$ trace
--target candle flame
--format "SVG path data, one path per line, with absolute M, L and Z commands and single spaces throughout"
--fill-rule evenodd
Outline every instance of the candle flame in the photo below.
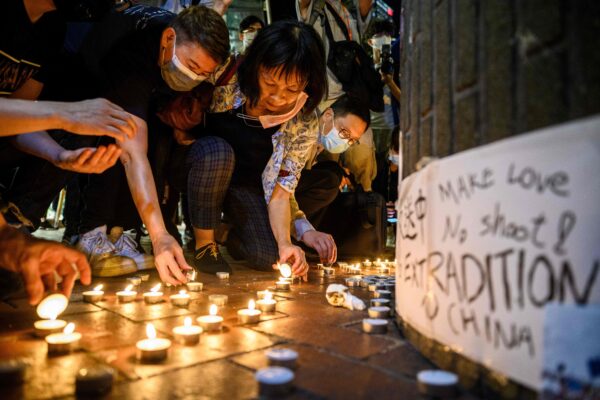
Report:
M 74 323 L 70 323 L 66 325 L 63 331 L 64 334 L 70 334 L 74 332 L 75 328 L 75 324 Z
M 149 290 L 152 292 L 158 292 L 160 290 L 161 286 L 160 282 L 159 284 L 156 285 Z
M 185 295 L 186 294 L 186 290 L 180 290 L 179 293 L 181 295 Z
M 288 278 L 290 277 L 292 273 L 291 268 L 288 264 L 284 263 L 284 264 L 279 265 L 279 269 L 282 276 L 286 278 Z
M 254 310 L 255 308 L 255 304 L 254 300 L 250 300 L 248 304 L 248 309 L 250 310 Z
M 218 308 L 217 307 L 215 304 L 212 304 L 209 309 L 209 314 L 213 316 L 216 315 L 217 315 Z
M 194 281 L 196 280 L 196 270 L 193 270 L 192 274 L 191 272 L 191 280 Z
M 151 323 L 147 323 L 146 328 L 146 333 L 148 338 L 151 339 L 155 339 L 156 337 L 156 330 L 153 324 Z
M 192 326 L 192 321 L 191 317 L 186 317 L 184 320 L 184 326 L 188 326 L 186 327 Z
M 272 293 L 267 290 L 266 290 L 264 294 L 264 298 L 267 300 L 272 300 Z
M 101 291 L 103 287 L 103 284 L 101 284 L 95 287 L 94 288 L 93 290 L 96 291 Z
M 133 287 L 133 285 L 129 284 L 131 285 L 128 285 L 125 289 L 125 291 L 131 291 Z

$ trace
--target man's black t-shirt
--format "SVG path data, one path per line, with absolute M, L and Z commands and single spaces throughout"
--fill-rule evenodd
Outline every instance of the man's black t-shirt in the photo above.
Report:
M 2 9 L 2 23 L 0 23 L 0 96 L 8 96 L 21 87 L 28 79 L 32 78 L 42 83 L 47 80 L 47 68 L 51 62 L 56 61 L 63 43 L 66 27 L 64 19 L 55 11 L 47 12 L 34 23 L 30 20 L 22 0 L 4 0 L 1 5 Z
M 201 134 L 220 137 L 224 139 L 232 146 L 235 156 L 235 167 L 231 183 L 235 185 L 262 188 L 261 176 L 273 152 L 272 135 L 277 132 L 278 127 L 265 129 L 254 126 L 257 122 L 249 122 L 236 115 L 242 112 L 243 107 L 227 112 L 210 114 L 206 114 L 206 123 Z
M 93 27 L 82 45 L 81 54 L 92 85 L 98 85 L 99 91 L 97 95 L 107 98 L 142 119 L 147 120 L 153 96 L 158 92 L 169 92 L 170 90 L 162 78 L 158 63 L 161 34 L 175 15 L 160 8 L 136 5 L 120 13 L 111 13 Z

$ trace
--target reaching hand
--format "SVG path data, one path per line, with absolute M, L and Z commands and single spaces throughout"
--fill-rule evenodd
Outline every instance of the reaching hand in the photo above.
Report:
M 98 99 L 88 100 L 71 103 L 59 103 L 59 115 L 63 123 L 63 129 L 67 131 L 81 135 L 106 136 L 112 137 L 120 142 L 126 139 L 132 139 L 137 134 L 138 128 L 133 116 L 118 106 L 105 99 Z
M 112 144 L 106 147 L 101 145 L 97 148 L 82 148 L 75 150 L 65 150 L 60 153 L 55 164 L 59 168 L 80 173 L 90 174 L 91 173 L 101 173 L 115 164 L 121 154 L 121 150 L 116 145 Z
M 226 13 L 228 9 L 232 2 L 232 0 L 215 0 L 213 6 L 213 10 L 214 10 L 219 14 L 222 16 Z
M 311 230 L 304 233 L 301 240 L 308 246 L 316 250 L 319 255 L 321 262 L 331 264 L 335 262 L 337 258 L 337 248 L 334 240 L 332 236 L 326 233 L 313 230 Z
M 304 251 L 300 247 L 290 244 L 286 244 L 288 245 L 279 246 L 279 263 L 286 263 L 291 264 L 292 274 L 295 276 L 302 277 L 305 281 L 307 280 L 308 266 L 305 257 Z
M 165 233 L 152 240 L 155 264 L 162 281 L 176 285 L 182 284 L 188 282 L 181 270 L 193 270 L 186 262 L 182 249 L 174 238 L 167 233 Z
M 4 268 L 20 274 L 24 281 L 30 304 L 35 305 L 43 298 L 45 290 L 57 290 L 55 274 L 62 278 L 62 292 L 66 297 L 70 296 L 78 271 L 80 275 L 82 283 L 88 285 L 91 281 L 91 271 L 84 254 L 58 243 L 35 238 L 10 227 L 2 227 L 0 231 L 1 242 L 0 249 L 0 265 Z

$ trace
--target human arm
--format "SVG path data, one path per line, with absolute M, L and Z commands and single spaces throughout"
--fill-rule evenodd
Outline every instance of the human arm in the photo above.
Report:
M 52 290 L 56 289 L 55 273 L 62 277 L 62 291 L 65 296 L 70 296 L 78 271 L 81 277 L 81 283 L 88 285 L 91 281 L 91 274 L 89 265 L 85 257 L 82 253 L 58 243 L 35 238 L 7 225 L 0 213 L 0 268 L 22 275 L 29 298 L 30 304 L 35 305 L 42 299 L 46 288 Z
M 384 82 L 390 89 L 391 93 L 395 99 L 399 102 L 400 102 L 400 98 L 401 92 L 400 88 L 395 83 L 391 74 L 383 74 L 382 77 Z
M 299 206 L 293 194 L 290 198 L 290 207 L 293 224 L 292 229 L 297 240 L 302 242 L 316 251 L 319 255 L 321 262 L 328 263 L 335 263 L 337 256 L 337 248 L 332 236 L 326 233 L 318 231 L 312 226 L 304 214 L 299 208 Z
M 97 99 L 68 103 L 64 102 L 34 101 L 16 99 L 0 98 L 0 136 L 6 136 L 52 129 L 61 129 L 82 135 L 110 136 L 121 142 L 125 137 L 132 138 L 135 134 L 135 124 L 131 115 L 123 110 L 118 106 L 104 99 Z
M 214 10 L 219 14 L 222 16 L 226 13 L 228 9 L 232 2 L 232 0 L 215 0 L 213 6 L 213 10 Z
M 166 230 L 159 205 L 154 181 L 147 155 L 147 124 L 141 119 L 134 116 L 139 133 L 132 139 L 125 140 L 121 145 L 123 150 L 121 157 L 128 183 L 134 202 L 142 220 L 148 230 L 152 243 L 156 267 L 162 280 L 175 285 L 187 282 L 182 270 L 191 270 L 184 257 L 183 251 L 175 239 Z

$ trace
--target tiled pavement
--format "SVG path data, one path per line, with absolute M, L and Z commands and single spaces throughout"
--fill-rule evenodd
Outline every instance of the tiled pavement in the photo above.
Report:
M 108 398 L 139 399 L 258 398 L 258 388 L 253 375 L 256 369 L 266 366 L 265 349 L 273 347 L 289 347 L 299 352 L 299 365 L 296 371 L 295 388 L 289 398 L 309 399 L 332 398 L 355 399 L 420 399 L 414 377 L 419 370 L 433 367 L 402 336 L 393 323 L 387 335 L 368 335 L 361 332 L 360 323 L 367 311 L 352 311 L 328 305 L 324 293 L 327 284 L 305 283 L 293 285 L 292 290 L 279 298 L 277 314 L 263 316 L 258 324 L 241 326 L 237 323 L 236 312 L 255 296 L 256 291 L 274 287 L 275 273 L 253 271 L 235 263 L 235 272 L 228 281 L 219 281 L 216 277 L 201 274 L 199 280 L 204 282 L 204 291 L 186 308 L 176 308 L 165 302 L 155 305 L 146 305 L 139 298 L 135 303 L 120 305 L 115 301 L 114 292 L 126 286 L 125 278 L 96 279 L 94 283 L 104 283 L 107 295 L 103 301 L 93 305 L 81 302 L 81 287 L 76 287 L 68 308 L 61 318 L 76 323 L 77 330 L 83 334 L 80 351 L 69 355 L 48 358 L 45 341 L 33 337 L 31 327 L 37 317 L 24 298 L 9 305 L 0 303 L 0 360 L 25 359 L 30 363 L 23 386 L 1 389 L 0 399 L 29 399 L 74 398 L 74 379 L 78 369 L 101 363 L 112 366 L 117 372 L 115 383 Z M 181 325 L 185 316 L 207 314 L 209 294 L 229 294 L 229 304 L 219 312 L 225 319 L 223 332 L 203 334 L 199 345 L 191 347 L 173 345 L 167 360 L 160 364 L 140 364 L 135 359 L 135 342 L 145 337 L 145 323 L 151 319 L 162 337 L 170 337 L 172 327 Z M 147 290 L 159 280 L 154 271 L 149 281 L 143 283 L 140 292 Z M 351 289 L 358 296 L 368 301 L 370 295 L 367 289 Z M 327 282 L 342 282 L 343 275 L 337 270 L 338 275 Z M 177 292 L 175 288 L 167 288 L 164 295 Z M 470 395 L 461 395 L 462 399 L 472 399 Z

